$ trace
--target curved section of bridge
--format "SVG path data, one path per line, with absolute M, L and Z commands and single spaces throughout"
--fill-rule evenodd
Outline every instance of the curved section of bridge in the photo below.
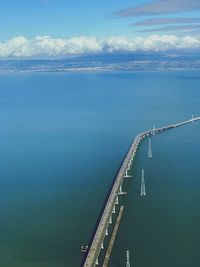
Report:
M 126 193 L 122 191 L 122 186 L 123 182 L 126 177 L 131 177 L 127 174 L 130 169 L 130 167 L 133 163 L 133 160 L 137 150 L 138 146 L 142 139 L 148 136 L 153 135 L 171 129 L 200 120 L 200 117 L 197 117 L 180 123 L 173 124 L 168 126 L 157 128 L 143 132 L 137 135 L 134 139 L 127 153 L 116 177 L 112 187 L 106 204 L 100 220 L 95 233 L 92 240 L 91 244 L 87 250 L 84 262 L 82 265 L 84 267 L 93 267 L 98 265 L 98 260 L 101 249 L 103 249 L 103 244 L 105 236 L 108 235 L 108 226 L 112 218 L 112 214 L 115 209 L 115 207 L 118 203 L 118 196 Z

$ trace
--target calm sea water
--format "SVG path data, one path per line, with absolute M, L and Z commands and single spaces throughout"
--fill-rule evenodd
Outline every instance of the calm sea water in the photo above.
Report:
M 159 126 L 187 119 L 193 114 L 200 116 L 200 71 L 183 71 L 177 72 L 89 73 L 0 74 L 0 216 L 0 267 L 79 267 L 81 259 L 80 246 L 88 242 L 109 186 L 122 159 L 133 137 L 139 132 L 151 128 L 153 124 Z M 155 136 L 152 140 L 153 159 L 147 160 L 147 140 L 141 144 L 134 168 L 134 179 L 127 181 L 125 186 L 129 194 L 123 200 L 126 207 L 113 251 L 110 266 L 125 266 L 125 251 L 130 249 L 132 265 L 138 267 L 181 267 L 185 266 L 195 267 L 200 265 L 199 247 L 200 239 L 199 227 L 200 223 L 199 207 L 200 203 L 200 171 L 199 162 L 200 140 L 200 123 L 190 125 Z M 141 168 L 145 169 L 147 196 L 143 199 L 139 197 Z

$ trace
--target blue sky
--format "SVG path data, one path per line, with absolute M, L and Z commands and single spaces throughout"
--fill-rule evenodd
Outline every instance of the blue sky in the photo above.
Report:
M 140 0 L 103 0 L 99 1 L 89 0 L 18 0 L 16 1 L 10 0 L 0 1 L 0 8 L 1 12 L 0 21 L 0 25 L 1 29 L 0 34 L 0 39 L 5 40 L 14 36 L 22 35 L 30 38 L 39 35 L 48 35 L 54 37 L 66 38 L 80 35 L 93 36 L 121 35 L 126 36 L 130 36 L 136 34 L 136 31 L 144 28 L 134 26 L 130 26 L 130 24 L 147 18 L 166 17 L 200 17 L 200 0 L 159 0 L 161 1 Z M 153 2 L 157 2 L 152 8 L 154 10 L 158 9 L 165 5 L 165 2 L 169 7 L 171 1 L 174 3 L 177 2 L 178 9 L 175 5 L 168 12 L 164 10 L 168 8 L 163 8 L 163 14 L 147 14 L 150 12 L 151 8 L 147 6 L 145 11 L 145 5 Z M 132 11 L 133 14 L 124 14 L 133 8 L 141 8 L 134 13 L 134 9 Z M 188 6 L 193 1 L 194 10 L 198 11 L 191 11 L 193 5 Z M 182 8 L 182 12 L 176 12 L 177 10 Z M 184 6 L 186 6 L 185 11 Z
M 52 55 L 72 53 L 93 52 L 98 52 L 102 50 L 112 51 L 121 50 L 129 50 L 134 51 L 140 49 L 140 47 L 144 50 L 157 50 L 177 48 L 200 48 L 200 0 L 101 0 L 99 1 L 91 0 L 7 0 L 5 1 L 0 1 L 0 8 L 1 12 L 0 21 L 0 56 L 24 56 L 44 54 Z
M 3 40 L 16 36 L 21 35 L 29 37 L 33 37 L 37 35 L 49 35 L 53 37 L 71 37 L 81 35 L 99 36 L 112 35 L 130 34 L 131 30 L 128 25 L 130 19 L 126 19 L 114 18 L 113 13 L 114 12 L 130 5 L 130 0 L 111 0 L 107 1 L 103 0 L 99 1 L 89 0 L 51 0 L 47 1 L 43 0 L 16 0 L 18 1 L 9 0 L 5 1 L 0 1 L 0 8 L 1 12 L 0 21 L 1 28 L 0 35 L 1 35 L 0 39 Z

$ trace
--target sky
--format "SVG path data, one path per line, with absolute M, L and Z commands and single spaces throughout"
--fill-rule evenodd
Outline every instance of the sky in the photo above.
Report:
M 144 51 L 153 50 L 155 51 L 177 49 L 200 49 L 200 0 L 102 0 L 100 1 L 88 0 L 7 0 L 5 1 L 0 1 L 0 8 L 1 12 L 0 21 L 0 57 L 30 57 L 46 55 L 49 56 L 64 56 L 70 54 L 76 54 L 121 51 L 136 51 L 140 50 Z

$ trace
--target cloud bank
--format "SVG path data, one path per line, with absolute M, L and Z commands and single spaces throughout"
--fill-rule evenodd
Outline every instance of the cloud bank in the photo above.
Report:
M 184 31 L 185 33 L 193 31 L 194 35 L 199 28 L 199 25 L 195 25 L 200 23 L 200 17 L 188 17 L 189 14 L 191 16 L 192 12 L 200 12 L 200 0 L 151 0 L 150 2 L 120 10 L 114 13 L 115 16 L 122 17 L 142 17 L 143 19 L 139 21 L 132 23 L 131 26 L 138 27 L 145 27 L 150 29 L 138 30 L 138 32 L 152 32 L 150 33 L 161 32 L 180 31 L 181 35 Z M 171 13 L 172 14 L 184 13 L 187 12 L 183 17 L 170 17 Z M 161 25 L 170 25 L 166 27 L 156 28 L 151 29 L 149 26 L 158 26 Z M 161 15 L 165 15 L 165 17 L 161 17 Z M 179 24 L 184 26 L 179 27 Z M 169 17 L 166 17 L 167 14 Z
M 200 10 L 200 1 L 198 0 L 155 0 L 149 3 L 121 10 L 115 13 L 115 15 L 125 17 L 133 17 L 147 15 L 156 15 L 169 14 L 182 12 L 191 11 L 195 11 Z
M 182 17 L 172 18 L 168 18 L 164 17 L 166 18 L 154 18 L 142 20 L 131 24 L 131 26 L 154 26 L 168 24 L 177 24 L 200 23 L 200 18 L 195 17 L 195 18 Z
M 136 32 L 160 32 L 169 31 L 169 32 L 173 31 L 177 31 L 181 32 L 182 31 L 184 32 L 190 30 L 200 30 L 200 24 L 196 25 L 186 25 L 168 26 L 157 28 L 149 29 L 139 30 Z
M 28 39 L 22 36 L 13 38 L 4 42 L 0 42 L 0 57 L 3 58 L 15 57 L 19 58 L 32 57 L 61 57 L 69 55 L 100 53 L 125 52 L 148 51 L 162 51 L 182 49 L 200 49 L 200 35 L 195 37 L 187 35 L 189 36 L 180 37 L 173 35 L 151 35 L 147 37 L 135 37 L 131 38 L 123 37 L 108 37 L 104 38 L 88 37 L 83 36 L 67 39 L 58 39 L 52 38 L 48 36 L 38 37 L 33 38 L 35 39 Z

